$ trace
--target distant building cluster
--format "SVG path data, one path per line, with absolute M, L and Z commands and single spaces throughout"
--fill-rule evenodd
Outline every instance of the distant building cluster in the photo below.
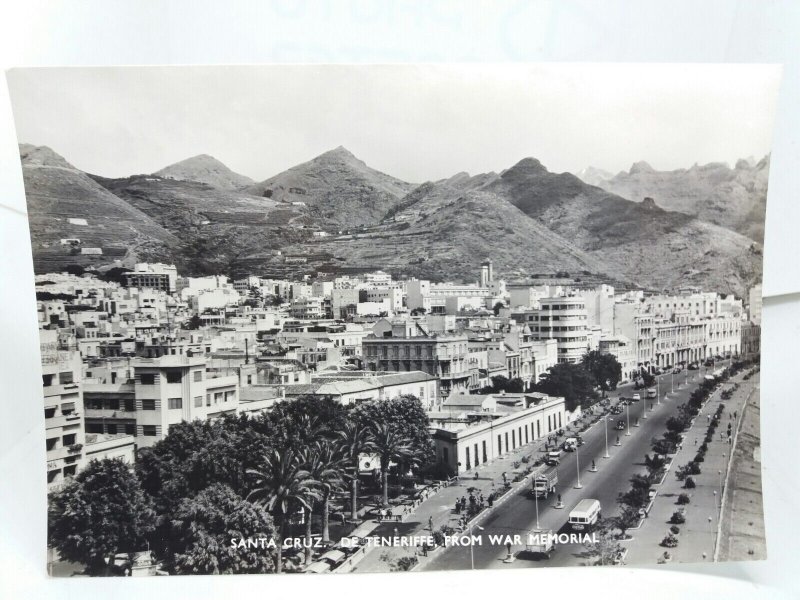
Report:
M 560 363 L 576 363 L 591 349 L 616 356 L 626 381 L 641 373 L 719 357 L 759 353 L 761 302 L 760 285 L 753 289 L 747 301 L 689 288 L 657 296 L 640 291 L 617 293 L 610 285 L 588 287 L 496 281 L 491 261 L 484 262 L 474 284 L 440 283 L 417 279 L 397 280 L 383 271 L 294 281 L 269 279 L 255 275 L 233 280 L 223 274 L 205 277 L 182 277 L 174 265 L 141 263 L 122 275 L 121 284 L 86 275 L 51 273 L 37 276 L 49 488 L 55 489 L 94 458 L 119 457 L 133 463 L 137 449 L 155 445 L 178 422 L 268 411 L 276 404 L 305 396 L 329 397 L 346 405 L 407 395 L 417 396 L 428 412 L 438 460 L 458 472 L 472 468 L 561 428 L 573 417 L 565 410 L 564 399 L 536 393 L 532 387 L 546 371 Z M 499 376 L 522 381 L 522 392 L 481 394 Z

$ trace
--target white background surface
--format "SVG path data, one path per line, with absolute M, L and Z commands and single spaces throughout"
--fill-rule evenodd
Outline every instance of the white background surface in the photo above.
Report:
M 649 569 L 544 569 L 516 572 L 453 572 L 430 574 L 276 578 L 271 576 L 177 577 L 141 580 L 47 580 L 45 573 L 45 494 L 43 421 L 32 268 L 23 188 L 7 88 L 0 84 L 0 390 L 0 597 L 140 597 L 305 596 L 418 598 L 433 593 L 486 598 L 546 594 L 550 597 L 672 598 L 690 595 L 713 598 L 796 597 L 800 587 L 794 557 L 798 543 L 797 409 L 800 386 L 795 358 L 800 329 L 800 270 L 797 266 L 800 174 L 800 4 L 790 1 L 695 1 L 407 2 L 377 1 L 319 2 L 282 0 L 274 2 L 113 2 L 97 1 L 13 3 L 0 8 L 0 66 L 155 64 L 232 64 L 284 62 L 448 62 L 493 61 L 744 62 L 783 63 L 784 77 L 778 109 L 771 167 L 766 230 L 764 291 L 771 296 L 764 305 L 762 387 L 763 469 L 769 560 L 757 563 L 678 565 Z

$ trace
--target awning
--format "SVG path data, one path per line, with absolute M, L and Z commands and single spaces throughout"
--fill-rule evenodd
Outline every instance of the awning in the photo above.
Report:
M 321 573 L 325 573 L 331 570 L 331 566 L 329 563 L 322 561 L 317 562 L 313 563 L 306 568 L 305 572 L 317 573 L 317 574 Z
M 347 556 L 340 550 L 334 549 L 327 552 L 320 557 L 320 560 L 324 561 L 326 560 L 331 562 L 336 563 L 344 559 Z

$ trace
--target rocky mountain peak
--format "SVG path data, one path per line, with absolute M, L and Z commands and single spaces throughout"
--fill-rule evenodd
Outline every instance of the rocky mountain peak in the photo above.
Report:
M 199 154 L 168 166 L 158 171 L 154 175 L 168 179 L 183 181 L 192 181 L 206 184 L 220 189 L 231 190 L 241 189 L 253 183 L 252 179 L 234 172 L 219 160 L 207 154 Z
M 646 197 L 642 200 L 641 205 L 642 207 L 648 210 L 659 209 L 659 208 L 655 201 L 652 197 Z
M 638 161 L 633 164 L 630 169 L 629 172 L 631 175 L 641 173 L 651 173 L 655 171 L 655 170 L 650 164 L 645 161 Z
M 19 150 L 21 161 L 24 166 L 52 167 L 61 168 L 72 170 L 78 170 L 62 157 L 47 146 L 37 146 L 30 144 L 19 144 Z

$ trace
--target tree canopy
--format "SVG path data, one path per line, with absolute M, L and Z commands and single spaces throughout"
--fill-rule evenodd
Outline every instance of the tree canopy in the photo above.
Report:
M 174 565 L 176 574 L 189 574 L 265 573 L 274 571 L 272 552 L 258 547 L 236 547 L 231 544 L 232 539 L 274 539 L 275 533 L 272 517 L 261 507 L 242 498 L 226 485 L 216 482 L 195 496 L 183 500 L 174 514 L 172 528 L 175 537 L 174 546 L 175 550 Z
M 49 505 L 49 544 L 57 549 L 62 558 L 87 565 L 90 571 L 98 572 L 105 567 L 105 559 L 117 553 L 139 551 L 145 546 L 145 537 L 153 530 L 155 517 L 150 499 L 144 493 L 129 465 L 120 459 L 105 459 L 101 461 L 93 460 L 59 491 L 51 495 Z
M 572 412 L 578 406 L 587 407 L 597 396 L 593 384 L 593 378 L 581 364 L 558 363 L 541 376 L 539 381 L 534 386 L 534 390 L 543 393 L 553 396 L 561 396 L 565 398 L 565 409 Z
M 595 350 L 586 353 L 582 358 L 581 364 L 584 368 L 592 377 L 594 385 L 599 386 L 604 393 L 611 390 L 615 389 L 622 378 L 622 369 L 620 364 L 613 355 Z

